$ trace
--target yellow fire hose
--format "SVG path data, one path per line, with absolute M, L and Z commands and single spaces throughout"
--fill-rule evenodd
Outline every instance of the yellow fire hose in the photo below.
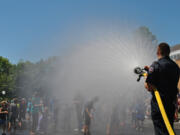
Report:
M 158 105 L 163 119 L 169 134 L 170 135 L 175 135 L 175 134 L 171 126 L 168 118 L 163 104 L 159 93 L 157 89 L 155 88 L 154 87 L 154 92 Z M 143 73 L 143 75 L 145 78 L 148 74 L 147 73 Z

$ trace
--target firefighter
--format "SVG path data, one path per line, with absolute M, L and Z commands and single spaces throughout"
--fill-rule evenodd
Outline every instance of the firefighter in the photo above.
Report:
M 152 93 L 151 106 L 151 114 L 155 132 L 155 135 L 169 135 L 164 122 L 159 108 L 155 97 L 153 89 L 156 88 L 160 94 L 166 112 L 169 120 L 172 127 L 173 128 L 174 117 L 175 111 L 175 106 L 177 97 L 178 89 L 177 87 L 179 79 L 179 68 L 176 63 L 172 60 L 171 60 L 169 56 L 170 52 L 170 48 L 168 44 L 166 43 L 160 43 L 157 49 L 157 53 L 158 61 L 156 61 L 149 67 L 146 66 L 145 68 L 148 69 L 148 75 L 146 79 L 145 86 L 145 87 L 148 91 Z

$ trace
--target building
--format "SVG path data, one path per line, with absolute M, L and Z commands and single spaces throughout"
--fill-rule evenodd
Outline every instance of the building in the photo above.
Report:
M 176 62 L 180 67 L 180 44 L 176 45 L 171 48 L 171 52 L 170 56 L 175 62 L 176 60 Z
M 171 52 L 170 56 L 179 66 L 180 68 L 180 44 L 176 45 L 171 48 Z M 178 88 L 180 89 L 180 82 L 179 80 Z

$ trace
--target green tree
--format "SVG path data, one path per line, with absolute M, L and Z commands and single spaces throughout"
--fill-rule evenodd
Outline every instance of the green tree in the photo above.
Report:
M 46 93 L 50 91 L 51 89 L 53 76 L 55 73 L 56 68 L 57 69 L 56 64 L 57 66 L 57 57 L 51 57 L 46 60 L 43 60 L 43 59 L 35 63 L 33 63 L 29 61 L 25 61 L 25 62 L 21 60 L 16 66 L 16 77 L 15 81 L 16 85 L 16 93 L 18 96 L 22 96 L 25 97 L 28 95 L 32 95 L 33 91 L 41 91 L 42 93 Z
M 0 57 L 0 95 L 3 96 L 1 95 L 2 91 L 6 91 L 6 95 L 7 97 L 11 96 L 13 92 L 15 89 L 15 75 L 14 73 L 15 69 L 15 65 L 12 65 L 7 58 L 5 58 L 1 56 Z
M 29 94 L 29 91 L 32 89 L 30 89 L 34 76 L 35 73 L 33 71 L 34 67 L 34 63 L 33 63 L 29 61 L 24 62 L 24 61 L 21 60 L 16 66 L 16 70 L 15 72 L 16 76 L 15 81 L 16 89 L 16 93 L 14 93 L 18 96 L 22 96 L 24 95 L 21 93 L 25 93 Z
M 142 26 L 140 27 L 135 31 L 134 36 L 135 34 L 135 39 L 144 44 L 148 44 L 157 45 L 158 40 L 157 39 L 155 35 L 153 34 L 152 33 L 149 29 L 149 28 L 145 26 Z

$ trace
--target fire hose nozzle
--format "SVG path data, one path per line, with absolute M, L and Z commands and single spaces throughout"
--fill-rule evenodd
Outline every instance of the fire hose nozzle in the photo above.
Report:
M 142 74 L 143 73 L 143 69 L 139 67 L 135 67 L 137 68 L 134 68 L 134 73 L 137 74 Z
M 143 77 L 144 77 L 147 71 L 147 69 L 141 68 L 140 67 L 136 67 L 135 69 L 134 67 L 134 73 L 139 75 L 138 79 L 136 80 L 139 82 L 142 76 Z

